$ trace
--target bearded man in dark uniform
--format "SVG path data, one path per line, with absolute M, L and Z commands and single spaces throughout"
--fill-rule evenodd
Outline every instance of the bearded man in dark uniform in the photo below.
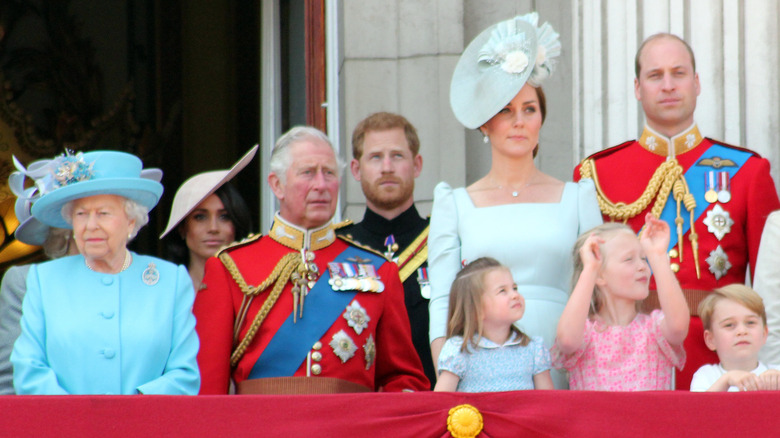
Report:
M 693 118 L 700 84 L 691 47 L 677 36 L 664 33 L 648 37 L 639 48 L 635 61 L 635 94 L 644 109 L 646 125 L 640 138 L 596 153 L 584 160 L 574 172 L 575 181 L 581 177 L 594 178 L 598 199 L 605 221 L 624 221 L 638 232 L 648 211 L 668 222 L 672 232 L 669 250 L 670 264 L 682 288 L 691 312 L 690 330 L 684 344 L 687 355 L 686 366 L 676 377 L 677 389 L 688 389 L 693 374 L 701 365 L 718 362 L 717 355 L 706 347 L 698 311 L 699 302 L 715 288 L 745 281 L 748 265 L 752 276 L 764 224 L 769 213 L 780 207 L 776 190 L 769 172 L 769 162 L 752 151 L 702 137 Z M 651 294 L 645 304 L 650 308 L 659 306 L 652 281 Z
M 426 375 L 434 386 L 436 378 L 428 337 L 429 320 L 428 305 L 430 294 L 427 271 L 427 242 L 429 219 L 421 217 L 414 204 L 414 184 L 422 169 L 422 157 L 419 153 L 420 142 L 415 128 L 407 119 L 399 115 L 380 111 L 359 122 L 353 133 L 351 170 L 353 177 L 359 182 L 366 199 L 366 210 L 362 221 L 339 229 L 340 233 L 383 253 L 397 264 L 405 292 L 405 303 L 411 325 L 413 343 L 421 361 Z
M 204 279 L 205 288 L 198 292 L 194 307 L 200 343 L 198 361 L 202 378 L 201 394 L 227 394 L 231 379 L 238 393 L 322 393 L 376 391 L 412 391 L 429 389 L 429 385 L 413 347 L 397 266 L 382 255 L 337 236 L 332 219 L 336 208 L 340 181 L 340 168 L 334 149 L 325 134 L 311 127 L 295 127 L 279 138 L 272 152 L 268 182 L 280 206 L 268 236 L 255 236 L 226 248 L 207 262 Z

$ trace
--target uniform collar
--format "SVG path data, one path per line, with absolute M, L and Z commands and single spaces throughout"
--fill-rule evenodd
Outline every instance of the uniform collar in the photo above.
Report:
M 296 250 L 306 249 L 315 251 L 327 247 L 335 241 L 336 235 L 333 228 L 332 221 L 328 221 L 325 225 L 317 228 L 308 229 L 304 229 L 287 221 L 280 216 L 279 212 L 277 212 L 272 226 L 269 235 L 272 239 L 283 245 Z
M 670 138 L 664 136 L 646 125 L 642 134 L 639 140 L 640 145 L 645 149 L 657 155 L 665 156 L 672 158 L 696 147 L 702 141 L 702 137 L 695 122 L 691 126 L 682 132 Z M 673 149 L 668 145 L 674 145 Z
M 421 218 L 414 204 L 412 206 L 396 217 L 389 220 L 375 212 L 369 208 L 366 209 L 361 225 L 370 232 L 378 235 L 395 234 L 400 234 L 414 228 L 421 219 Z

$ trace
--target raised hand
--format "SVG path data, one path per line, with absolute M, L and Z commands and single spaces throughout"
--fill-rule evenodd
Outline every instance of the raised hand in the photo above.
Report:
M 605 242 L 604 239 L 594 234 L 589 235 L 579 252 L 583 263 L 583 266 L 592 268 L 596 270 L 600 269 L 602 263 L 602 259 L 600 251 L 600 246 Z
M 648 212 L 645 219 L 645 225 L 641 233 L 640 239 L 640 243 L 646 254 L 665 254 L 668 248 L 670 237 L 670 232 L 668 224 L 664 221 L 656 218 Z

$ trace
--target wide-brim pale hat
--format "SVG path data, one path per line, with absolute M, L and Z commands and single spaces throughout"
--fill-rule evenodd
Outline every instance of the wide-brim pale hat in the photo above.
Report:
M 535 12 L 497 23 L 484 30 L 467 46 L 456 65 L 452 78 L 450 90 L 450 104 L 456 118 L 466 127 L 472 129 L 478 128 L 491 119 L 515 97 L 527 82 L 536 87 L 551 74 L 554 67 L 553 59 L 560 55 L 560 44 L 558 35 L 547 22 L 537 28 L 538 16 Z
M 75 154 L 67 153 L 55 159 L 52 165 L 52 180 L 40 198 L 32 206 L 32 214 L 40 221 L 49 226 L 61 228 L 73 228 L 62 216 L 61 209 L 66 203 L 74 200 L 96 195 L 112 194 L 130 199 L 151 210 L 158 202 L 163 192 L 163 185 L 158 181 L 142 177 L 142 162 L 137 156 L 128 153 L 116 151 L 93 151 Z M 161 174 L 157 169 L 154 175 Z
M 191 213 L 197 206 L 247 166 L 256 155 L 259 145 L 255 145 L 239 160 L 228 170 L 220 170 L 201 173 L 194 176 L 185 181 L 176 192 L 172 205 L 168 224 L 164 232 L 160 235 L 160 239 L 167 235 L 170 231 L 177 227 L 179 223 Z

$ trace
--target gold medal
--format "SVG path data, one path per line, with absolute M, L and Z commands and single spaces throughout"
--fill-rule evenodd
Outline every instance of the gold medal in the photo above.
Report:
M 713 203 L 717 202 L 718 198 L 718 193 L 716 189 L 716 176 L 714 171 L 708 171 L 705 175 L 705 186 L 706 190 L 704 196 L 705 200 L 709 203 Z

